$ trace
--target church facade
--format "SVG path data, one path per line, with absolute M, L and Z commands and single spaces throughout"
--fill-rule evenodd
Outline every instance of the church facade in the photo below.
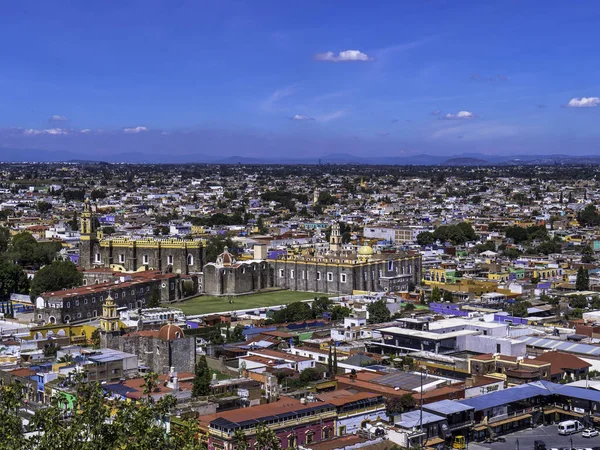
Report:
M 200 239 L 152 238 L 131 238 L 127 237 L 111 238 L 104 238 L 97 228 L 93 205 L 86 201 L 81 217 L 80 230 L 80 248 L 79 265 L 85 269 L 105 267 L 124 272 L 133 272 L 141 270 L 157 270 L 181 274 L 201 273 L 205 263 L 205 241 Z

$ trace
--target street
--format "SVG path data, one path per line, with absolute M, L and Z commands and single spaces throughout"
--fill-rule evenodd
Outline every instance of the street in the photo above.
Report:
M 512 449 L 519 450 L 533 450 L 535 440 L 541 440 L 545 442 L 548 449 L 565 447 L 568 448 L 571 444 L 570 439 L 572 439 L 572 447 L 579 449 L 586 449 L 598 446 L 600 449 L 600 437 L 590 438 L 583 438 L 580 432 L 569 436 L 564 436 L 558 435 L 557 425 L 550 425 L 548 426 L 541 426 L 534 429 L 528 429 L 505 435 L 506 442 L 499 442 L 490 444 L 478 443 L 469 443 L 469 450 L 487 450 L 491 449 L 498 450 Z

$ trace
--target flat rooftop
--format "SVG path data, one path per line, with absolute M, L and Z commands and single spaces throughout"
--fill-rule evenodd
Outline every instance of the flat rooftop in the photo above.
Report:
M 383 333 L 395 334 L 403 336 L 408 336 L 425 340 L 443 340 L 455 338 L 460 336 L 475 335 L 479 334 L 479 331 L 469 330 L 462 330 L 446 333 L 438 333 L 427 331 L 414 330 L 397 327 L 385 327 L 377 330 Z

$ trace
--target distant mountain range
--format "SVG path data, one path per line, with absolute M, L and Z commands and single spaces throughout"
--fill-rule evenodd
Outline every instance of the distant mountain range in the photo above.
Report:
M 466 153 L 455 155 L 437 155 L 423 154 L 400 156 L 365 157 L 342 153 L 333 153 L 319 157 L 305 158 L 301 157 L 291 158 L 283 157 L 250 157 L 238 156 L 222 157 L 193 154 L 171 155 L 158 154 L 154 155 L 137 152 L 122 153 L 104 156 L 98 159 L 90 158 L 82 158 L 81 154 L 71 152 L 53 151 L 34 149 L 0 148 L 0 162 L 71 162 L 146 163 L 172 163 L 249 164 L 350 164 L 377 165 L 427 165 L 460 166 L 509 165 L 585 164 L 600 164 L 600 156 L 592 155 L 585 155 L 581 156 L 560 154 L 542 155 L 489 155 L 474 153 Z

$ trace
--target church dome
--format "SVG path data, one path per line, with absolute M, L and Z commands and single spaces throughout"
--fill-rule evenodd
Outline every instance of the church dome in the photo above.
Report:
M 220 254 L 217 258 L 217 265 L 224 266 L 229 266 L 234 265 L 236 261 L 232 254 L 230 253 L 229 252 L 227 247 L 225 247 L 223 253 Z
M 164 340 L 171 340 L 180 339 L 184 337 L 183 330 L 179 326 L 175 325 L 171 322 L 167 323 L 169 324 L 163 326 L 159 331 L 158 337 Z
M 374 253 L 374 251 L 372 247 L 368 245 L 363 245 L 358 251 L 358 255 L 363 256 L 372 256 Z

